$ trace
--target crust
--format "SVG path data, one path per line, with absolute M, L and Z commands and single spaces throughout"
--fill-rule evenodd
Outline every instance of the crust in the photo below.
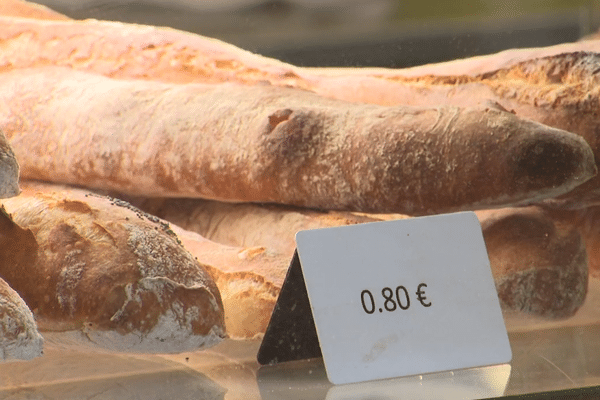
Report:
M 21 259 L 17 266 L 0 265 L 0 273 L 23 296 L 35 314 L 40 330 L 47 331 L 69 332 L 78 337 L 82 344 L 116 350 L 151 352 L 170 352 L 190 350 L 215 345 L 224 335 L 223 310 L 220 296 L 214 283 L 206 271 L 179 243 L 167 225 L 121 202 L 102 197 L 56 193 L 40 195 L 24 195 L 3 202 L 16 224 L 11 229 L 21 233 L 13 248 L 7 248 L 5 252 L 19 252 L 8 256 Z

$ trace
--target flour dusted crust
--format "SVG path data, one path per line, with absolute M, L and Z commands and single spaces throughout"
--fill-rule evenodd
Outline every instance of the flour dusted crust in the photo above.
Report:
M 222 298 L 225 324 L 228 337 L 236 339 L 252 338 L 261 335 L 265 331 L 290 262 L 290 258 L 264 246 L 229 246 L 209 240 L 196 233 L 185 230 L 171 223 L 168 228 L 176 234 L 181 243 L 206 270 L 214 280 Z M 62 196 L 78 199 L 83 197 L 86 201 L 90 198 L 86 190 L 60 185 L 28 181 L 22 183 L 23 193 L 27 196 L 44 196 L 60 192 Z M 60 338 L 63 342 L 70 339 L 61 334 Z M 149 217 L 160 221 L 158 217 Z
M 453 105 L 463 107 L 494 107 L 516 112 L 518 116 L 581 135 L 594 150 L 596 159 L 600 159 L 598 103 L 598 84 L 596 74 L 600 41 L 587 41 L 544 48 L 511 50 L 492 55 L 401 70 L 361 68 L 321 69 L 301 68 L 250 53 L 231 45 L 216 40 L 171 29 L 98 21 L 58 21 L 14 20 L 0 18 L 0 43 L 3 47 L 0 57 L 0 67 L 6 70 L 51 65 L 58 65 L 118 78 L 131 78 L 182 83 L 198 82 L 209 83 L 235 82 L 253 86 L 262 82 L 310 90 L 322 96 L 348 101 L 384 105 Z M 600 176 L 550 203 L 560 207 L 583 207 L 600 202 Z M 283 117 L 273 114 L 272 121 L 278 121 Z
M 195 84 L 179 85 L 140 81 L 122 81 L 60 68 L 46 68 L 0 73 L 0 100 L 8 105 L 0 114 L 0 122 L 20 163 L 23 178 L 56 181 L 144 196 L 197 197 L 231 201 L 272 202 L 314 208 L 412 214 L 427 214 L 533 202 L 563 194 L 591 178 L 596 172 L 592 151 L 581 137 L 490 108 L 463 108 L 447 107 L 425 108 L 373 106 L 326 99 L 306 91 L 270 86 L 211 85 Z
M 18 359 L 25 360 L 37 357 L 42 354 L 44 341 L 38 330 L 32 313 L 21 297 L 8 285 L 4 279 L 0 278 L 0 361 L 6 361 Z M 16 264 L 12 258 L 7 257 L 6 247 L 16 245 L 13 226 L 14 225 L 4 210 L 0 208 L 0 262 L 3 268 L 16 268 Z
M 600 116 L 598 109 L 600 102 L 600 79 L 597 72 L 600 68 L 600 53 L 574 52 L 525 60 L 497 70 L 490 70 L 473 76 L 461 75 L 435 76 L 431 75 L 406 77 L 402 71 L 369 75 L 366 71 L 362 76 L 352 75 L 341 75 L 324 80 L 319 93 L 326 96 L 352 101 L 361 101 L 385 105 L 400 105 L 423 106 L 431 104 L 446 104 L 461 107 L 475 107 L 479 105 L 489 105 L 508 110 L 519 116 L 580 135 L 587 141 L 593 150 L 596 160 L 600 160 Z M 549 202 L 555 206 L 575 208 L 600 203 L 600 177 L 596 176 L 573 191 Z
M 212 346 L 224 337 L 223 307 L 217 288 L 205 269 L 182 247 L 167 225 L 122 202 L 103 197 L 73 193 L 61 194 L 57 193 L 35 194 L 24 193 L 18 197 L 3 202 L 21 233 L 22 239 L 18 243 L 20 262 L 17 266 L 3 266 L 0 273 L 23 297 L 33 311 L 41 331 L 60 332 L 71 341 L 76 339 L 80 344 L 122 351 L 159 352 L 177 352 Z
M 529 207 L 520 209 L 489 210 L 477 213 L 482 225 L 483 233 L 499 297 L 504 310 L 515 310 L 550 318 L 562 318 L 571 316 L 583 305 L 587 292 L 589 269 L 585 243 L 578 228 L 577 218 L 565 216 L 559 217 L 538 207 Z

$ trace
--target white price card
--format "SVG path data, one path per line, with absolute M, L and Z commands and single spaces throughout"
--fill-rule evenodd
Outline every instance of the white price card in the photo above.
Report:
M 328 378 L 334 385 L 507 363 L 511 360 L 512 355 L 479 222 L 474 212 L 457 213 L 297 232 L 296 238 L 298 254 Z

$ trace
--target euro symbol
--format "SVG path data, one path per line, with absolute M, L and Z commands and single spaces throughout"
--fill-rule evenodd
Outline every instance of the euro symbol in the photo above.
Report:
M 416 291 L 418 302 L 419 300 L 424 307 L 429 307 L 431 306 L 431 302 L 426 303 L 427 298 L 426 298 L 424 290 L 422 290 L 422 287 L 426 287 L 428 286 L 424 283 L 422 283 L 418 285 L 417 292 Z

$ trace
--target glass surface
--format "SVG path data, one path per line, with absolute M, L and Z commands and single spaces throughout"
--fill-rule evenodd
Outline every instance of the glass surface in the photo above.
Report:
M 318 359 L 291 362 L 262 367 L 255 361 L 260 340 L 241 341 L 227 340 L 215 347 L 204 351 L 170 355 L 115 354 L 79 351 L 48 346 L 43 357 L 26 362 L 15 362 L 0 364 L 0 399 L 43 398 L 79 399 L 83 398 L 106 399 L 158 399 L 162 398 L 246 400 L 347 399 L 478 399 L 600 385 L 600 323 L 557 328 L 525 330 L 508 333 L 514 358 L 510 364 L 346 385 L 334 386 L 327 381 L 322 361 Z

